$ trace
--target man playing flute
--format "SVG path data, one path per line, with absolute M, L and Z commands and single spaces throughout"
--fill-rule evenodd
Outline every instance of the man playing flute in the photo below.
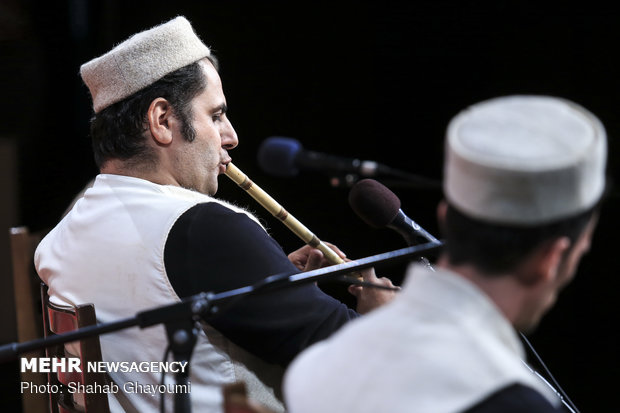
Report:
M 215 58 L 183 16 L 137 34 L 81 67 L 81 76 L 90 90 L 95 114 L 90 124 L 95 159 L 100 171 L 93 185 L 39 245 L 35 257 L 37 272 L 48 286 L 52 302 L 73 304 L 94 303 L 99 322 L 113 321 L 205 291 L 218 292 L 250 285 L 270 275 L 318 268 L 326 264 L 321 252 L 306 246 L 287 256 L 251 213 L 212 197 L 218 189 L 218 179 L 232 159 L 228 153 L 238 145 L 238 137 L 227 116 L 227 106 Z M 278 411 L 284 410 L 278 394 L 282 370 L 303 348 L 324 338 L 359 315 L 312 284 L 246 298 L 202 325 L 191 363 L 191 401 L 196 412 L 221 412 L 223 385 L 241 380 L 248 384 L 250 397 Z M 100 337 L 104 361 L 160 361 L 168 343 L 163 325 L 143 330 L 133 328 Z M 160 398 L 136 393 L 109 395 L 112 411 L 156 411 Z M 393 298 L 392 291 L 353 287 L 360 308 L 372 309 Z M 116 383 L 157 384 L 160 375 L 147 372 L 111 373 Z M 362 272 L 365 280 L 391 287 L 391 282 L 369 270 Z

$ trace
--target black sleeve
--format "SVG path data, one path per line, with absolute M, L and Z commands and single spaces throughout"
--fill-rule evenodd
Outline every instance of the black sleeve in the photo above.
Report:
M 503 388 L 468 410 L 463 413 L 495 413 L 499 412 L 506 413 L 563 413 L 567 411 L 562 408 L 556 408 L 551 405 L 544 396 L 531 388 L 520 384 L 514 384 Z
M 184 297 L 203 292 L 220 292 L 251 285 L 271 275 L 298 272 L 281 248 L 258 224 L 242 213 L 237 213 L 217 203 L 197 204 L 181 216 L 174 225 L 167 239 L 164 254 L 164 261 L 169 280 L 179 296 Z M 286 365 L 302 350 L 311 344 L 327 337 L 347 321 L 358 316 L 355 312 L 321 291 L 314 283 L 241 298 L 217 316 L 206 320 L 233 342 L 269 362 Z

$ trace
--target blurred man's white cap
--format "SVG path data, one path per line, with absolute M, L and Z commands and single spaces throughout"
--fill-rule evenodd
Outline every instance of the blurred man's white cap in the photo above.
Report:
M 551 222 L 583 212 L 597 203 L 604 192 L 607 147 L 605 129 L 597 117 L 579 105 L 564 99 L 545 96 L 509 96 L 492 99 L 473 105 L 453 118 L 447 129 L 444 177 L 444 191 L 448 202 L 465 215 L 491 223 L 528 226 Z

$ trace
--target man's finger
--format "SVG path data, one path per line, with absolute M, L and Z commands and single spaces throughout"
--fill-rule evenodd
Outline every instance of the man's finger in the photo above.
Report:
M 335 245 L 331 243 L 327 242 L 323 242 L 338 255 L 343 259 L 346 258 L 346 254 L 342 251 Z
M 313 250 L 309 253 L 308 257 L 304 270 L 305 271 L 310 271 L 316 269 L 321 268 L 322 263 L 323 259 L 323 254 L 321 251 L 317 250 Z

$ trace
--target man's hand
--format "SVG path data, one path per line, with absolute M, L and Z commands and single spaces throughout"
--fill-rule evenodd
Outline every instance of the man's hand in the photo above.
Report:
M 397 292 L 378 288 L 351 285 L 348 289 L 349 292 L 357 298 L 357 313 L 364 314 L 378 307 L 391 301 L 396 296 Z M 363 281 L 384 286 L 398 288 L 393 285 L 390 279 L 383 277 L 377 278 L 373 267 L 361 271 Z
M 309 271 L 328 266 L 333 264 L 326 259 L 321 251 L 308 245 L 306 245 L 301 248 L 293 252 L 288 255 L 289 260 L 301 271 Z M 333 244 L 325 242 L 325 244 L 344 260 L 347 256 Z

